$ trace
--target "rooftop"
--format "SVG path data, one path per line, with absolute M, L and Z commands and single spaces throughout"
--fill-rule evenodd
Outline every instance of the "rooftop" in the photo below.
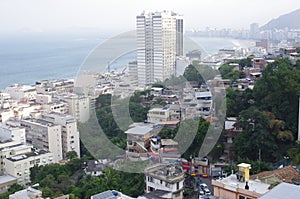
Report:
M 10 146 L 0 149 L 0 150 L 4 152 L 5 151 L 17 151 L 25 149 L 32 148 L 32 146 L 30 145 L 21 144 L 17 144 L 17 145 Z
M 163 199 L 166 197 L 162 197 L 170 192 L 161 190 L 156 189 L 158 190 L 151 191 L 150 193 L 146 193 L 140 198 L 153 199 L 151 198 L 159 199 Z
M 172 145 L 170 146 L 177 145 L 178 145 L 178 142 L 177 142 L 172 139 L 162 139 L 161 142 L 162 145 L 165 146 L 169 146 Z
M 300 178 L 300 173 L 294 168 L 292 166 L 288 166 L 283 168 L 282 168 L 271 171 L 265 171 L 251 176 L 251 179 L 259 179 L 266 182 L 267 183 L 280 182 L 284 182 L 294 184 L 296 179 L 298 182 Z
M 87 166 L 86 171 L 90 172 L 95 171 L 103 171 L 106 167 L 107 169 L 107 166 L 103 164 L 96 160 L 89 160 L 87 164 Z
M 184 173 L 181 168 L 175 165 L 169 164 L 164 164 L 160 163 L 162 164 L 156 164 L 149 167 L 145 169 L 145 175 L 151 176 L 151 177 L 169 182 L 169 183 L 173 183 L 178 182 L 184 180 Z
M 201 97 L 199 98 L 206 97 L 212 97 L 212 96 L 211 92 L 195 92 L 196 98 Z
M 158 124 L 165 125 L 176 125 L 180 123 L 180 120 L 175 120 L 173 121 L 169 121 L 161 122 Z
M 154 112 L 165 112 L 169 110 L 169 107 L 165 106 L 167 107 L 159 108 L 153 108 L 149 110 L 149 113 Z
M 26 159 L 30 157 L 38 156 L 40 155 L 49 153 L 48 151 L 42 150 L 37 151 L 39 152 L 35 151 L 32 151 L 32 152 L 20 155 L 16 155 L 9 158 L 6 159 L 13 162 L 15 162 L 20 161 Z
M 22 122 L 25 122 L 33 124 L 41 125 L 47 127 L 49 127 L 56 126 L 56 125 L 50 122 L 44 120 L 38 119 L 23 119 Z
M 113 192 L 109 190 L 110 191 L 107 191 L 91 196 L 91 199 L 117 199 L 117 196 L 113 194 Z
M 6 141 L 8 142 L 0 143 L 0 151 L 3 151 L 1 150 L 11 147 L 15 147 L 23 145 L 21 144 L 23 143 L 12 141 Z
M 292 199 L 298 199 L 300 194 L 300 186 L 290 184 L 286 183 L 281 183 L 275 187 L 267 193 L 259 198 L 260 199 L 287 199 L 285 198 Z
M 129 134 L 140 135 L 144 135 L 147 134 L 147 133 L 152 131 L 153 129 L 152 127 L 144 126 L 136 126 L 132 128 L 131 128 L 124 133 Z
M 224 184 L 224 187 L 226 187 L 226 189 L 235 191 L 239 188 L 244 189 L 246 184 L 245 182 L 242 182 L 238 180 L 236 175 L 235 174 L 231 174 L 231 175 L 225 178 L 214 180 L 217 182 Z M 249 191 L 255 192 L 261 194 L 263 194 L 269 191 L 269 189 L 268 189 L 270 185 L 262 182 L 259 180 L 249 180 L 248 184 L 249 186 Z
M 8 183 L 9 182 L 18 180 L 14 177 L 9 175 L 2 175 L 4 176 L 0 176 L 0 184 Z
M 42 196 L 42 191 L 35 189 L 31 187 L 30 186 L 29 188 L 16 192 L 13 194 L 9 196 L 9 198 L 18 199 L 22 198 L 23 199 L 28 199 L 41 198 Z

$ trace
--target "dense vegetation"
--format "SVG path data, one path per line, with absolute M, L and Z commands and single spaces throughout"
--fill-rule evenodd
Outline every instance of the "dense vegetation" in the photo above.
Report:
M 193 63 L 188 66 L 185 70 L 183 76 L 187 81 L 195 81 L 199 83 L 199 84 L 204 83 L 208 80 L 213 79 L 218 73 L 219 72 L 215 70 L 208 66 L 204 66 L 199 63 L 199 61 L 193 61 Z
M 106 94 L 98 97 L 96 103 L 97 105 L 96 109 L 96 113 L 99 124 L 103 130 L 106 135 L 113 143 L 121 148 L 125 149 L 126 145 L 126 136 L 122 130 L 121 130 L 116 122 L 112 111 L 111 98 L 112 98 L 111 94 Z M 129 111 L 131 118 L 134 122 L 142 122 L 147 119 L 147 113 L 149 109 L 149 107 L 145 107 L 141 105 L 141 96 L 149 94 L 149 91 L 139 92 L 138 91 L 130 98 L 129 103 Z M 122 102 L 119 103 L 122 104 Z
M 1 194 L 0 195 L 0 199 L 5 199 L 9 198 L 9 195 L 14 194 L 16 192 L 24 189 L 24 187 L 18 184 L 15 184 L 11 186 L 8 190 L 8 192 Z
M 227 116 L 238 116 L 239 126 L 243 128 L 243 132 L 238 134 L 233 144 L 233 148 L 236 153 L 236 159 L 248 158 L 251 161 L 261 160 L 259 161 L 273 162 L 281 160 L 288 155 L 292 158 L 295 164 L 300 164 L 299 145 L 295 143 L 297 136 L 298 112 L 298 102 L 300 94 L 300 61 L 294 67 L 288 59 L 277 59 L 274 63 L 270 63 L 262 73 L 262 77 L 256 82 L 253 90 L 248 89 L 243 92 L 231 88 L 227 89 Z M 223 77 L 233 72 L 231 71 L 224 72 L 227 66 L 223 66 Z
M 84 174 L 82 168 L 84 161 L 83 159 L 72 159 L 71 161 L 63 165 L 58 164 L 54 164 L 43 166 L 38 167 L 36 166 L 31 169 L 31 179 L 33 183 L 39 183 L 38 189 L 43 190 L 43 197 L 49 197 L 58 196 L 61 194 L 70 194 L 70 198 L 90 198 L 90 196 L 108 190 L 117 190 L 121 191 L 126 194 L 133 196 L 137 196 L 142 195 L 145 186 L 144 182 L 144 178 L 142 174 L 136 174 L 121 172 L 115 170 L 111 168 L 105 169 L 103 175 L 96 177 Z

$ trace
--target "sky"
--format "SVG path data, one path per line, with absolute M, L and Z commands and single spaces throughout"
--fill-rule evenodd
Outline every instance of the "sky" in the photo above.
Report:
M 171 10 L 184 15 L 186 30 L 195 29 L 203 29 L 207 27 L 216 28 L 248 29 L 251 23 L 256 22 L 263 25 L 272 19 L 300 8 L 300 0 L 0 0 L 0 33 L 21 32 L 46 32 L 65 31 L 75 29 L 95 30 L 96 29 L 104 32 L 115 31 L 121 31 L 123 32 L 135 29 L 135 17 L 144 10 L 149 11 L 154 11 Z

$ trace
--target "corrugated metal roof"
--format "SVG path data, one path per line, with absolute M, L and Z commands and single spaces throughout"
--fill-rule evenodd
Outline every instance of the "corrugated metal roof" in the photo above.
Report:
M 300 186 L 295 185 L 287 183 L 281 183 L 275 187 L 271 190 L 261 197 L 258 199 L 299 199 L 300 195 Z

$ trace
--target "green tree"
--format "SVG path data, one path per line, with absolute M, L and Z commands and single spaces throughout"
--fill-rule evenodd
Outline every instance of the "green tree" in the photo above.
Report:
M 287 126 L 294 134 L 296 136 L 297 129 L 298 107 L 300 92 L 300 70 L 294 67 L 288 59 L 277 59 L 274 63 L 270 63 L 262 73 L 262 77 L 256 82 L 253 93 L 254 98 L 256 106 L 261 110 L 271 112 L 279 119 L 285 121 Z
M 76 152 L 74 151 L 70 151 L 66 153 L 66 155 L 67 159 L 71 160 L 77 158 L 78 156 Z
M 292 144 L 294 139 L 290 131 L 286 130 L 285 123 L 281 120 L 275 118 L 274 114 L 267 112 L 263 112 L 254 107 L 250 107 L 250 108 L 246 110 L 241 112 L 239 118 L 239 127 L 244 128 L 243 132 L 239 133 L 233 142 L 233 148 L 237 156 L 243 158 L 247 157 L 251 160 L 259 160 L 259 158 L 264 161 L 270 162 L 272 161 L 279 160 L 285 155 L 287 150 Z
M 249 108 L 254 102 L 253 91 L 249 89 L 246 89 L 244 92 L 230 88 L 227 89 L 226 98 L 227 112 L 227 116 L 231 117 L 235 117 L 239 115 L 240 112 Z
M 295 165 L 299 166 L 300 164 L 300 144 L 298 141 L 295 145 L 288 150 L 288 155 L 292 160 L 293 165 Z
M 13 184 L 8 190 L 6 193 L 0 194 L 0 199 L 6 199 L 10 197 L 8 196 L 18 191 L 25 189 L 26 188 L 18 184 Z
M 201 83 L 205 82 L 203 78 L 196 68 L 194 67 L 196 66 L 190 65 L 185 69 L 183 76 L 184 76 L 184 78 L 188 81 L 195 81 Z

